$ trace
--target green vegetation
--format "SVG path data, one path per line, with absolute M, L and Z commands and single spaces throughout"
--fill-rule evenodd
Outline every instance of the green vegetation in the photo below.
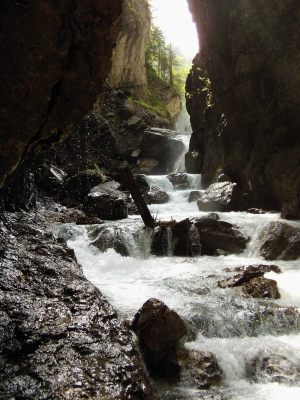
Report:
M 174 88 L 181 98 L 184 99 L 186 78 L 190 68 L 189 62 L 181 55 L 176 51 L 171 43 L 167 43 L 162 30 L 154 24 L 151 25 L 151 30 L 146 52 L 146 62 L 147 70 L 150 71 L 152 76 L 155 74 L 159 78 L 166 84 L 167 84 Z

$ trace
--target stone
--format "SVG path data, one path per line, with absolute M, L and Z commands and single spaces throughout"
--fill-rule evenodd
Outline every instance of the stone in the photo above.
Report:
M 136 174 L 134 177 L 137 184 L 142 194 L 145 192 L 148 192 L 150 190 L 150 186 L 148 182 L 147 181 L 146 176 L 141 174 Z
M 299 228 L 280 221 L 274 221 L 265 225 L 258 237 L 258 241 L 259 243 L 258 248 L 259 254 L 267 260 L 294 260 L 300 257 L 300 230 Z
M 201 198 L 201 192 L 197 190 L 194 190 L 189 193 L 188 202 L 190 203 L 196 201 Z
M 288 203 L 284 203 L 282 206 L 281 211 L 281 217 L 282 219 L 293 220 L 299 220 L 300 218 L 300 209 L 298 205 L 296 205 Z
M 243 284 L 242 288 L 242 292 L 247 296 L 249 296 L 255 298 L 265 298 L 278 299 L 281 297 L 277 286 L 277 282 L 274 280 L 262 277 L 252 278 L 249 282 Z
M 201 156 L 196 166 L 196 173 L 202 173 L 203 181 L 210 185 L 222 170 L 240 185 L 242 191 L 248 194 L 249 206 L 269 210 L 279 210 L 285 201 L 299 205 L 300 174 L 299 169 L 300 142 L 299 133 L 300 128 L 299 113 L 300 75 L 293 72 L 300 49 L 300 42 L 297 34 L 300 11 L 300 5 L 292 0 L 265 0 L 262 8 L 259 0 L 248 1 L 240 0 L 230 4 L 221 0 L 187 0 L 198 31 L 201 50 L 195 58 L 186 85 L 186 107 L 190 115 L 193 132 L 190 143 L 190 152 L 198 152 Z M 282 83 L 282 76 L 292 77 Z
M 232 182 L 231 178 L 226 174 L 223 173 L 219 175 L 218 176 L 216 180 L 216 182 Z
M 166 192 L 158 186 L 156 185 L 151 184 L 150 187 L 150 189 L 145 196 L 146 200 L 148 204 L 164 204 L 169 202 L 170 200 L 170 198 L 167 192 Z
M 79 201 L 82 201 L 92 188 L 102 183 L 105 179 L 102 173 L 95 169 L 93 170 L 85 170 L 78 173 L 66 179 L 64 189 L 66 195 Z
M 254 214 L 265 214 L 265 211 L 262 210 L 257 208 L 249 208 L 247 211 L 247 213 Z
M 115 250 L 119 254 L 123 256 L 129 256 L 130 254 L 131 246 L 130 248 L 131 242 L 130 238 L 131 234 L 130 231 L 124 227 L 112 226 L 107 226 L 103 227 L 99 227 L 98 232 L 97 238 L 90 244 L 98 248 L 101 252 L 105 252 L 107 250 L 111 248 Z
M 175 173 L 167 176 L 168 180 L 172 183 L 174 189 L 177 190 L 184 190 L 189 189 L 190 186 L 187 174 L 183 173 Z
M 198 207 L 200 211 L 242 211 L 245 207 L 243 194 L 236 183 L 226 182 L 221 182 L 219 183 L 215 183 L 209 186 L 209 187 L 197 202 Z
M 132 324 L 132 328 L 139 338 L 139 342 L 147 367 L 151 374 L 160 377 L 165 377 L 165 369 L 168 362 L 168 358 L 172 358 L 173 353 L 181 346 L 183 340 L 187 334 L 187 329 L 179 315 L 168 307 L 161 301 L 157 299 L 151 298 L 144 303 L 134 317 Z
M 176 161 L 183 152 L 185 148 L 184 144 L 180 138 L 177 138 L 176 132 L 165 129 L 152 128 L 149 130 L 145 130 L 143 134 L 142 140 L 140 157 L 143 159 L 150 159 L 155 160 L 158 162 L 157 166 L 153 168 L 152 173 L 155 174 L 168 174 L 173 172 L 176 167 Z
M 235 269 L 243 272 L 228 279 L 218 282 L 218 286 L 222 288 L 241 286 L 245 283 L 247 283 L 253 279 L 258 277 L 262 277 L 266 273 L 272 271 L 276 273 L 282 273 L 281 269 L 275 265 L 265 265 L 259 264 L 261 265 L 250 265 L 242 267 L 238 267 Z
M 201 254 L 201 246 L 198 231 L 195 226 L 191 223 L 189 219 L 186 219 L 178 222 L 173 220 L 171 223 L 165 223 L 161 222 L 158 226 L 155 227 L 151 242 L 151 254 L 158 256 L 172 256 L 185 257 L 189 256 L 193 257 Z
M 201 255 L 213 255 L 214 250 L 221 249 L 232 254 L 238 254 L 243 252 L 246 248 L 246 244 L 249 239 L 245 233 L 243 232 L 236 226 L 224 221 L 219 221 L 212 218 L 206 217 L 201 217 L 193 220 L 195 226 L 198 230 L 200 238 L 201 248 Z
M 83 210 L 88 216 L 95 217 L 106 220 L 113 220 L 124 219 L 128 217 L 128 212 L 126 204 L 123 198 L 117 197 L 112 195 L 96 192 L 91 192 L 84 198 L 83 203 Z
M 118 317 L 113 309 L 97 288 L 86 279 L 73 251 L 69 248 L 64 240 L 56 239 L 37 212 L 2 213 L 5 225 L 0 221 L 0 243 L 5 245 L 5 250 L 0 255 L 0 316 L 1 320 L 0 329 L 1 346 L 0 357 L 0 397 L 7 398 L 49 399 L 54 398 L 65 400 L 84 398 L 94 399 L 129 398 L 141 398 L 152 397 L 149 381 L 135 342 L 135 338 Z
M 300 381 L 300 364 L 295 360 L 290 360 L 287 356 L 279 354 L 275 354 L 269 351 L 266 350 L 258 352 L 246 365 L 246 371 L 248 378 L 258 383 L 263 383 L 276 382 L 281 384 L 290 385 L 298 385 Z
M 212 385 L 216 385 L 220 384 L 223 376 L 223 372 L 219 365 L 216 357 L 213 353 L 209 352 L 200 351 L 194 350 L 186 350 L 180 353 L 179 362 L 181 368 L 180 377 L 180 383 L 186 387 L 195 387 L 198 389 L 209 389 Z

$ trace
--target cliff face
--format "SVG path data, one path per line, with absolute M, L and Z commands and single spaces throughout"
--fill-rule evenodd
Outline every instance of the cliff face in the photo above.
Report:
M 145 63 L 145 52 L 150 30 L 151 20 L 149 5 L 146 0 L 141 1 L 133 0 L 125 0 L 123 4 L 123 20 L 122 27 L 117 40 L 116 45 L 113 50 L 113 60 L 109 80 L 110 87 L 117 87 L 133 93 L 138 97 L 146 98 L 147 94 L 147 83 Z
M 214 181 L 217 175 L 222 172 L 227 174 L 249 194 L 249 203 L 258 207 L 278 208 L 286 201 L 298 206 L 300 195 L 300 168 L 299 164 L 300 150 L 300 119 L 299 28 L 300 4 L 292 0 L 227 0 L 187 0 L 198 28 L 201 51 L 194 61 L 194 65 L 187 82 L 187 108 L 191 116 L 193 132 L 190 148 L 194 153 L 187 156 L 190 161 L 190 170 L 202 173 L 206 185 Z
M 1 115 L 0 130 L 0 187 L 3 183 L 6 176 L 14 170 L 24 156 L 30 144 L 62 132 L 67 126 L 77 123 L 85 112 L 91 109 L 97 95 L 101 92 L 111 64 L 112 49 L 116 42 L 121 27 L 122 0 L 111 2 L 107 0 L 100 1 L 63 0 L 59 2 L 52 0 L 34 0 L 32 1 L 6 2 L 1 7 L 0 14 L 1 50 L 0 73 L 1 77 L 0 96 L 0 111 Z

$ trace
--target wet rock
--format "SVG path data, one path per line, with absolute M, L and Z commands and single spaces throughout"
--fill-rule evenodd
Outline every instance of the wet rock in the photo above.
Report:
M 84 212 L 75 208 L 67 208 L 63 207 L 63 209 L 59 211 L 44 211 L 42 214 L 45 218 L 47 222 L 52 223 L 56 222 L 65 223 L 70 223 L 74 222 L 78 225 L 83 225 L 100 224 L 103 222 L 99 218 L 87 216 Z
M 203 164 L 203 157 L 199 152 L 195 151 L 190 151 L 185 154 L 185 163 L 186 169 L 189 173 L 198 174 L 201 172 L 201 167 Z
M 167 176 L 168 180 L 172 183 L 174 189 L 177 190 L 184 190 L 189 189 L 190 186 L 187 174 L 183 173 L 175 173 Z
M 148 192 L 145 197 L 148 204 L 164 204 L 169 202 L 170 198 L 167 192 L 166 192 L 158 186 L 156 185 L 151 184 L 150 186 L 150 190 Z
M 56 240 L 37 214 L 11 213 L 3 216 L 6 224 L 0 223 L 0 242 L 6 244 L 0 256 L 0 319 L 0 398 L 54 399 L 53 397 L 66 400 L 84 398 L 142 398 L 149 394 L 149 385 L 147 376 L 134 343 L 133 335 L 122 324 L 115 312 L 99 291 L 84 277 L 81 267 L 76 261 L 73 250 L 69 249 L 63 240 Z
M 258 238 L 259 244 L 259 254 L 267 260 L 275 260 L 279 259 L 286 260 L 294 260 L 300 257 L 300 230 L 298 227 L 292 226 L 286 223 L 278 221 L 273 221 L 265 226 L 262 230 Z
M 223 375 L 223 372 L 219 365 L 216 357 L 213 353 L 209 352 L 200 351 L 192 350 L 186 350 L 180 353 L 179 362 L 181 368 L 180 379 L 181 384 L 187 387 L 197 387 L 197 389 L 209 389 L 212 385 L 216 385 L 220 383 Z
M 166 371 L 172 358 L 177 358 L 177 352 L 184 338 L 187 334 L 187 328 L 177 313 L 166 306 L 162 301 L 153 298 L 146 301 L 140 310 L 136 314 L 132 323 L 132 327 L 138 336 L 141 349 L 147 366 L 150 372 L 155 376 L 162 377 L 166 377 Z
M 242 191 L 241 191 L 236 183 L 226 182 L 222 182 L 218 183 L 215 183 L 209 186 L 202 196 L 197 202 L 198 207 L 200 211 L 240 211 L 245 209 L 245 203 Z
M 299 220 L 300 218 L 300 208 L 296 205 L 289 203 L 285 203 L 282 205 L 281 212 L 281 217 L 282 219 L 293 220 Z
M 40 169 L 38 175 L 38 187 L 50 195 L 54 195 L 60 192 L 63 188 L 64 181 L 66 177 L 66 173 L 62 170 L 53 165 L 48 165 L 44 164 Z
M 256 298 L 267 298 L 278 299 L 281 297 L 277 286 L 277 282 L 274 280 L 262 277 L 258 277 L 252 279 L 248 282 L 242 285 L 242 291 L 245 295 Z
M 150 130 L 146 130 L 143 134 L 140 157 L 143 158 L 157 160 L 158 164 L 157 166 L 153 168 L 152 173 L 157 174 L 167 174 L 173 172 L 176 166 L 175 164 L 177 159 L 184 151 L 184 145 L 182 140 L 178 139 L 176 132 L 165 129 L 151 128 Z
M 275 265 L 259 265 L 250 265 L 237 268 L 242 271 L 242 273 L 226 279 L 222 281 L 218 282 L 218 286 L 222 288 L 241 286 L 245 283 L 247 283 L 252 279 L 264 276 L 265 273 L 272 271 L 276 273 L 281 273 L 281 269 Z
M 256 214 L 265 214 L 265 211 L 261 210 L 263 209 L 253 208 L 249 208 L 247 211 L 247 213 Z
M 237 254 L 242 253 L 246 247 L 246 244 L 249 239 L 246 234 L 242 231 L 236 226 L 224 221 L 219 221 L 212 218 L 206 217 L 194 219 L 194 224 L 198 230 L 200 236 L 201 250 L 201 254 L 208 255 L 213 255 L 215 250 L 220 249 L 230 253 Z
M 194 190 L 190 192 L 188 198 L 188 202 L 190 203 L 196 201 L 201 198 L 201 192 L 197 190 Z
M 122 192 L 118 190 L 120 184 L 114 181 L 110 181 L 99 185 L 93 188 L 89 193 L 83 200 L 83 209 L 85 213 L 89 216 L 96 217 L 101 219 L 112 220 L 124 219 L 128 217 L 128 212 L 126 204 L 127 200 L 127 196 Z
M 96 247 L 103 252 L 111 248 L 115 250 L 118 253 L 123 256 L 129 256 L 131 247 L 131 239 L 130 241 L 131 234 L 129 230 L 123 227 L 113 226 L 109 226 L 105 227 L 101 227 L 97 230 L 98 236 L 97 234 L 97 239 L 90 244 Z
M 127 207 L 125 201 L 121 198 L 112 196 L 112 195 L 94 192 L 88 194 L 85 198 L 83 202 L 83 210 L 88 216 L 95 217 L 106 220 L 113 220 L 124 219 L 128 217 L 128 212 Z
M 102 173 L 98 170 L 84 170 L 72 176 L 66 180 L 65 185 L 65 192 L 67 196 L 75 199 L 79 201 L 82 201 L 92 188 L 102 183 L 105 179 Z
M 170 256 L 172 255 L 181 257 L 192 256 L 196 256 L 201 254 L 201 244 L 200 244 L 198 231 L 188 218 L 178 222 L 174 221 L 171 223 L 162 223 L 154 229 L 154 233 L 152 237 L 151 246 L 151 254 L 159 256 Z
M 277 354 L 273 354 L 267 351 L 260 351 L 246 366 L 246 371 L 249 378 L 255 382 L 260 383 L 275 382 L 284 384 L 289 385 L 298 385 L 300 381 L 300 363 L 295 360 L 292 360 L 285 356 Z
M 133 104 L 125 102 L 123 106 L 119 108 L 118 113 L 121 119 L 127 119 L 133 116 L 136 112 L 136 108 Z

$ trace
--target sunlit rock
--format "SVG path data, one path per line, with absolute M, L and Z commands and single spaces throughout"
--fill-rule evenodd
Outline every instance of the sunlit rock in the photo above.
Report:
M 290 225 L 284 222 L 278 221 L 274 221 L 264 226 L 258 237 L 258 246 L 259 254 L 267 260 L 274 260 L 278 259 L 287 260 L 294 260 L 300 257 L 300 230 L 298 227 Z
M 278 289 L 277 282 L 274 280 L 263 277 L 252 278 L 249 282 L 244 283 L 242 287 L 242 292 L 247 296 L 249 296 L 255 298 L 265 298 L 278 299 L 281 297 Z
M 218 183 L 215 183 L 209 186 L 209 187 L 197 202 L 198 207 L 200 211 L 240 211 L 245 209 L 245 202 L 244 197 L 242 192 L 236 183 L 226 182 L 222 182 Z

